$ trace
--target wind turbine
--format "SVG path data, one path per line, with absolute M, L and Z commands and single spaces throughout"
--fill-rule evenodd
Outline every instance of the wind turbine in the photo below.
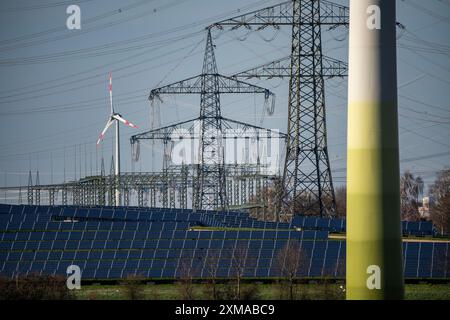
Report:
M 105 134 L 109 127 L 115 122 L 116 126 L 115 135 L 116 133 L 115 142 L 115 173 L 116 181 L 115 196 L 115 200 L 116 206 L 120 206 L 120 191 L 118 183 L 118 179 L 120 175 L 120 144 L 119 125 L 119 121 L 133 128 L 138 128 L 138 127 L 122 117 L 119 113 L 114 112 L 113 104 L 112 99 L 112 75 L 110 72 L 109 77 L 109 89 L 110 111 L 110 116 L 107 122 L 105 127 L 98 138 L 97 145 L 98 146 L 104 137 Z

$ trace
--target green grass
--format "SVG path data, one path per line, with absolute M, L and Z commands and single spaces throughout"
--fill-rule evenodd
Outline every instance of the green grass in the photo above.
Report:
M 405 293 L 406 299 L 413 300 L 450 300 L 450 284 L 410 284 L 405 286 Z
M 450 300 L 450 284 L 405 284 L 405 298 L 408 300 Z M 86 285 L 76 292 L 77 299 L 88 300 L 118 300 L 129 299 L 125 285 Z M 315 300 L 334 299 L 344 299 L 344 295 L 338 284 L 331 283 L 329 284 L 301 284 L 297 285 L 297 299 Z M 166 300 L 175 300 L 183 298 L 180 291 L 181 286 L 177 284 L 144 284 L 140 286 L 144 299 L 155 300 L 161 299 Z M 251 290 L 256 299 L 267 300 L 280 298 L 280 287 L 275 284 L 244 284 L 243 289 Z M 195 299 L 209 299 L 209 295 L 204 284 L 193 284 L 193 295 Z M 231 291 L 235 288 L 230 283 L 227 288 Z M 282 291 L 286 294 L 286 286 Z M 223 284 L 218 287 L 225 289 Z

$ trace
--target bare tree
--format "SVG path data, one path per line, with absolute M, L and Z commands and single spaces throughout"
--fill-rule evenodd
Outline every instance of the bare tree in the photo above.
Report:
M 178 268 L 179 280 L 178 285 L 179 283 L 179 290 L 183 300 L 190 300 L 194 299 L 193 288 L 193 280 L 195 275 L 195 271 L 193 265 L 192 266 L 193 258 L 188 254 L 184 253 L 180 258 Z
M 251 202 L 256 203 L 262 204 L 265 206 L 262 208 L 250 208 L 250 214 L 252 217 L 259 218 L 259 220 L 268 221 L 275 221 L 276 217 L 275 212 L 276 214 L 277 198 L 276 186 L 264 188 L 250 199 Z
M 345 268 L 346 262 L 344 257 L 340 256 L 337 260 L 336 265 L 336 277 L 344 279 L 345 277 Z
M 321 283 L 321 299 L 326 300 L 340 300 L 344 298 L 344 294 L 343 287 L 337 283 L 339 283 L 334 274 L 337 273 L 339 265 L 340 261 L 336 260 L 330 267 L 326 267 L 323 269 Z
M 346 199 L 347 195 L 347 191 L 346 186 L 340 186 L 335 189 L 335 194 L 337 211 L 337 215 L 340 217 L 345 217 L 346 215 L 346 203 L 347 203 Z
M 295 299 L 296 280 L 300 268 L 306 259 L 305 258 L 305 254 L 303 253 L 299 242 L 295 240 L 289 240 L 284 247 L 280 249 L 278 253 L 277 260 L 277 267 L 280 271 L 280 275 L 286 284 L 287 285 L 281 284 L 281 288 L 288 286 L 288 299 L 292 300 Z
M 420 215 L 418 207 L 420 202 L 419 197 L 423 192 L 423 179 L 419 176 L 415 177 L 411 172 L 407 170 L 403 174 L 400 179 L 400 186 L 401 208 L 402 218 L 405 220 L 416 221 L 420 220 Z
M 445 169 L 438 172 L 437 177 L 434 183 L 430 188 L 430 195 L 432 200 L 430 204 L 430 217 L 434 224 L 438 227 L 441 234 L 450 233 L 450 169 Z
M 436 271 L 437 271 L 437 277 L 445 279 L 448 275 L 450 272 L 450 261 L 449 252 L 446 250 L 435 250 L 434 256 L 433 260 L 434 260 L 435 267 L 432 268 Z M 436 277 L 436 273 L 432 276 Z
M 138 275 L 128 275 L 124 280 L 120 281 L 120 284 L 124 287 L 124 291 L 127 299 L 132 300 L 142 300 L 144 297 L 144 288 L 142 284 L 141 284 L 144 278 Z
M 248 251 L 248 247 L 244 244 L 238 244 L 235 248 L 230 250 L 231 256 L 231 265 L 232 275 L 236 282 L 235 299 L 240 301 L 241 297 L 241 284 L 243 276 L 245 271 Z
M 217 286 L 218 273 L 220 266 L 219 262 L 220 262 L 220 250 L 213 250 L 209 249 L 207 254 L 205 262 L 205 268 L 208 276 L 208 280 L 207 293 L 212 299 L 217 300 L 220 298 L 219 293 Z

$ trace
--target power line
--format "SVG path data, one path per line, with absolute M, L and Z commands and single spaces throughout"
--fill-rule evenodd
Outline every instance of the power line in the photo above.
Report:
M 39 45 L 58 40 L 64 40 L 71 37 L 83 35 L 89 32 L 95 31 L 133 20 L 133 19 L 137 19 L 149 14 L 153 14 L 183 3 L 190 0 L 177 0 L 159 7 L 139 13 L 139 14 L 132 17 L 116 21 L 115 22 L 98 26 L 94 26 L 90 28 L 84 28 L 76 33 L 67 33 L 67 28 L 56 28 L 31 35 L 8 40 L 0 41 L 0 45 L 5 42 L 22 40 L 23 38 L 30 37 L 32 38 L 44 34 L 49 31 L 51 33 L 59 31 L 66 31 L 66 33 L 52 38 L 44 39 L 39 39 L 26 43 L 22 43 L 15 46 L 4 48 L 0 48 L 1 51 L 31 46 L 36 44 Z M 161 33 L 169 32 L 171 33 L 200 25 L 208 21 L 214 21 L 228 15 L 238 12 L 241 10 L 247 10 L 253 7 L 269 1 L 271 0 L 260 0 L 256 2 L 238 9 L 209 18 L 192 23 L 190 25 L 173 28 L 167 31 L 162 31 Z M 156 0 L 145 0 L 135 4 L 123 8 L 117 9 L 90 19 L 84 20 L 84 25 L 104 19 L 124 12 L 135 8 L 141 5 L 144 5 Z M 131 43 L 137 41 L 141 41 L 150 37 L 156 36 L 151 34 L 150 35 L 146 35 L 133 39 L 120 41 L 122 44 Z
M 8 8 L 4 8 L 0 9 L 0 13 L 9 13 L 21 11 L 25 11 L 38 10 L 52 8 L 62 6 L 67 6 L 73 4 L 73 0 L 68 0 L 70 1 L 62 1 L 44 4 L 25 6 L 21 6 Z M 77 4 L 94 1 L 92 0 L 76 0 Z
M 97 52 L 82 52 L 86 49 L 79 49 L 71 51 L 62 52 L 46 55 L 22 58 L 16 58 L 0 60 L 0 66 L 28 65 L 37 63 L 41 64 L 45 63 L 62 62 L 67 62 L 79 59 L 85 59 L 107 55 L 117 54 L 148 48 L 152 46 L 163 46 L 180 40 L 184 40 L 195 36 L 201 33 L 203 31 L 197 31 L 185 35 L 177 36 L 168 39 L 160 40 L 148 43 L 144 43 L 126 47 L 114 49 L 110 49 Z M 105 48 L 99 48 L 104 50 Z
M 60 83 L 62 80 L 75 77 L 83 74 L 92 72 L 92 68 L 86 71 L 77 73 L 51 80 L 37 83 L 29 85 L 26 87 L 5 90 L 9 95 L 0 97 L 0 99 L 27 94 L 27 93 L 38 92 L 44 90 L 49 90 L 53 88 L 58 87 L 75 82 L 79 82 L 81 80 L 78 80 Z M 193 27 L 214 21 L 219 18 L 240 10 L 238 9 L 227 13 L 218 15 L 193 23 L 152 34 L 129 40 L 122 41 L 121 43 L 139 41 L 146 37 L 161 36 L 182 30 L 189 29 Z M 137 54 L 130 57 L 128 57 L 94 68 L 94 70 L 98 70 L 108 66 L 117 64 L 148 53 L 155 50 L 155 48 L 151 48 L 151 49 Z M 160 43 L 157 49 L 162 48 L 165 44 L 187 39 L 201 33 L 204 31 L 197 31 L 182 36 L 177 40 L 173 39 L 166 39 L 164 43 Z M 35 90 L 22 92 L 14 94 L 9 94 L 12 92 L 26 90 L 30 88 L 37 87 L 54 82 L 58 82 L 58 85 Z M 242 10 L 248 7 L 257 5 L 263 2 L 267 2 L 267 0 L 259 1 L 248 6 L 242 8 Z M 152 57 L 154 58 L 144 60 L 143 62 L 145 62 L 159 58 Z M 91 79 L 100 74 L 94 75 L 96 76 L 84 78 L 83 80 Z M 113 71 L 117 71 L 119 69 L 113 69 Z M 177 50 L 183 50 L 185 47 Z M 64 55 L 68 54 L 64 51 Z M 163 55 L 167 57 L 167 53 Z
M 146 11 L 142 11 L 137 14 L 133 16 L 106 23 L 102 25 L 95 26 L 89 27 L 85 27 L 77 32 L 65 33 L 64 34 L 55 36 L 51 38 L 34 40 L 29 42 L 21 43 L 12 46 L 0 48 L 0 52 L 5 51 L 9 51 L 20 48 L 20 49 L 36 45 L 42 45 L 51 42 L 59 40 L 66 40 L 70 38 L 81 36 L 91 32 L 100 30 L 124 23 L 132 20 L 141 18 L 147 15 L 154 14 L 158 12 L 172 7 L 183 3 L 191 0 L 176 0 L 166 4 Z M 156 0 L 141 1 L 140 4 L 147 4 Z M 98 20 L 93 19 L 86 22 L 88 24 L 91 22 L 97 22 Z M 122 14 L 123 10 L 119 9 L 117 13 Z M 106 15 L 101 15 L 105 17 L 111 17 Z
M 90 18 L 83 19 L 83 24 L 88 25 L 94 22 L 98 22 L 106 18 L 109 18 L 115 15 L 120 14 L 127 11 L 135 8 L 139 6 L 147 4 L 153 0 L 148 1 L 146 0 L 141 0 L 141 1 L 131 4 L 127 6 L 112 10 Z M 13 38 L 2 40 L 0 40 L 0 45 L 13 43 L 21 41 L 30 39 L 37 38 L 54 33 L 60 32 L 64 32 L 69 33 L 69 32 L 65 26 L 60 26 L 41 31 L 36 33 L 24 35 Z
M 102 82 L 91 82 L 79 86 L 61 90 L 49 93 L 45 93 L 28 97 L 23 97 L 16 99 L 4 101 L 0 101 L 0 104 L 10 103 L 29 100 L 33 100 L 37 98 L 40 98 L 60 93 L 65 93 L 80 89 L 91 87 L 94 85 L 100 85 Z M 177 53 L 181 50 L 186 49 L 192 46 L 197 46 L 192 44 L 176 50 L 171 50 L 170 52 L 161 54 L 156 57 L 139 62 L 128 65 L 123 67 L 113 69 L 111 70 L 115 72 L 130 68 L 131 67 L 136 66 L 145 62 L 155 60 L 159 58 L 163 58 L 175 53 Z M 138 71 L 136 71 L 116 77 L 116 79 L 121 79 L 151 70 L 167 65 L 173 62 L 173 59 L 164 63 L 159 63 L 151 66 L 147 68 L 142 68 Z M 81 82 L 85 80 L 93 79 L 99 77 L 104 77 L 104 73 L 100 73 L 83 79 L 73 80 L 69 81 L 63 84 L 55 85 L 48 89 L 64 86 L 68 84 Z M 196 55 L 199 51 L 195 51 L 190 54 L 186 55 L 183 59 Z M 231 39 L 220 44 L 223 45 L 232 41 Z M 40 92 L 44 89 L 37 90 L 37 89 L 32 92 Z M 13 114 L 14 112 L 9 113 Z
M 419 100 L 415 98 L 401 94 L 399 94 L 399 97 L 403 98 L 410 101 L 414 102 L 421 105 L 424 105 L 431 108 L 446 112 L 450 112 L 450 107 L 448 108 L 443 107 L 435 105 L 425 102 Z
M 436 13 L 428 8 L 429 7 L 424 7 L 410 0 L 406 1 L 403 1 L 403 2 L 421 12 L 422 13 L 424 12 L 433 17 L 440 19 L 445 22 L 450 23 L 450 17 L 446 17 L 441 15 L 441 14 Z

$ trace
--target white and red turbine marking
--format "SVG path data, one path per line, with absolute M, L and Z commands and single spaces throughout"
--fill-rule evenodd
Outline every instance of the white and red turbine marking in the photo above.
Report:
M 113 108 L 112 93 L 112 74 L 110 71 L 109 78 L 109 94 L 110 102 L 111 116 L 114 112 Z
M 112 93 L 112 73 L 109 73 L 109 83 L 108 87 L 109 91 L 110 105 L 111 110 L 110 117 L 105 127 L 101 133 L 97 141 L 97 145 L 102 141 L 108 128 L 115 122 L 113 121 L 119 121 L 130 127 L 137 129 L 139 127 L 125 119 L 120 115 L 119 114 L 114 112 L 113 106 Z M 117 140 L 120 137 L 116 137 Z
M 115 119 L 133 128 L 137 128 L 139 127 L 135 125 L 122 117 L 118 114 L 114 114 L 113 117 Z
M 105 127 L 101 133 L 98 139 L 97 144 L 98 145 L 104 137 L 105 134 L 108 128 L 113 124 L 113 120 L 111 119 L 109 119 Z

